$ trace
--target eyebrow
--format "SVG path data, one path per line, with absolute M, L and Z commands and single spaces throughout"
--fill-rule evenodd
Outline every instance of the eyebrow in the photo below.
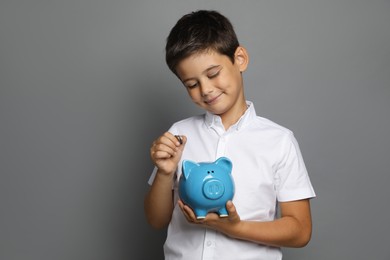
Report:
M 222 65 L 211 65 L 211 66 L 207 68 L 207 69 L 202 72 L 202 74 L 206 74 L 211 70 L 215 68 L 222 67 Z M 184 83 L 191 80 L 195 80 L 195 78 L 189 78 L 181 81 Z

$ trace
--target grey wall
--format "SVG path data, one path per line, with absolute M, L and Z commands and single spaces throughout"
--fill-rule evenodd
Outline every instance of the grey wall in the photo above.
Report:
M 390 172 L 389 168 L 390 126 L 390 2 L 377 0 L 283 1 L 216 1 L 126 1 L 122 0 L 44 1 L 5 1 L 0 4 L 0 260 L 161 259 L 165 231 L 154 231 L 146 224 L 143 214 L 143 199 L 152 165 L 148 154 L 150 143 L 176 120 L 200 112 L 190 101 L 181 85 L 165 66 L 163 49 L 168 32 L 179 17 L 189 11 L 203 8 L 219 10 L 228 16 L 234 24 L 242 44 L 247 47 L 251 56 L 251 64 L 245 76 L 247 98 L 255 102 L 258 113 L 292 129 L 297 136 L 318 197 L 312 201 L 314 231 L 311 243 L 304 250 L 285 249 L 286 259 L 314 259 L 318 260 L 341 259 L 390 259 L 388 241 L 390 213 L 388 207 Z

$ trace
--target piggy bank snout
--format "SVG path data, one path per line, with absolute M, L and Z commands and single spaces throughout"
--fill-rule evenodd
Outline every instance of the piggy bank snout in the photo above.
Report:
M 225 192 L 225 187 L 223 183 L 219 180 L 215 179 L 210 179 L 212 180 L 206 180 L 203 185 L 203 193 L 205 197 L 212 200 L 216 200 L 222 197 Z

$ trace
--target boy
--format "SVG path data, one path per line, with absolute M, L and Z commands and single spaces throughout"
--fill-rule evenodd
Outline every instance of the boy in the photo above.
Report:
M 280 247 L 303 247 L 309 242 L 311 235 L 311 216 L 309 199 L 315 197 L 298 145 L 291 131 L 264 118 L 257 116 L 253 104 L 245 99 L 243 85 L 242 73 L 246 70 L 249 59 L 246 49 L 240 46 L 232 26 L 228 19 L 215 11 L 200 10 L 183 16 L 172 29 L 167 39 L 166 50 L 166 59 L 168 66 L 184 85 L 193 102 L 206 111 L 204 115 L 191 117 L 176 123 L 165 133 L 153 142 L 150 152 L 155 168 L 149 181 L 151 187 L 145 199 L 145 213 L 148 221 L 154 228 L 168 228 L 167 239 L 164 246 L 165 259 L 235 259 L 282 259 Z M 211 212 L 203 219 L 196 219 L 194 212 L 178 198 L 178 182 L 181 172 L 181 163 L 183 159 L 195 161 L 213 161 L 222 156 L 228 157 L 233 163 L 232 175 L 235 182 L 235 195 L 232 201 L 227 202 L 228 217 L 222 218 Z M 278 204 L 281 210 L 280 218 L 276 218 Z

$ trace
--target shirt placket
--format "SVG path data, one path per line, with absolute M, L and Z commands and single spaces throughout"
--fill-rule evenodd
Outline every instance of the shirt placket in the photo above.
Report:
M 222 135 L 219 138 L 216 152 L 216 156 L 215 159 L 218 159 L 220 157 L 225 156 L 226 144 L 227 138 L 226 133 Z
M 213 230 L 209 229 L 206 229 L 205 234 L 205 236 L 203 248 L 204 248 L 203 253 L 203 260 L 213 259 L 214 253 L 215 248 L 216 250 L 216 240 L 217 232 Z M 217 146 L 216 153 L 216 159 L 220 157 L 225 156 L 226 145 L 227 139 L 226 133 L 220 135 Z
M 213 259 L 215 247 L 215 245 L 216 231 L 206 229 L 204 244 L 203 249 L 204 247 L 203 254 L 203 260 L 209 260 Z

